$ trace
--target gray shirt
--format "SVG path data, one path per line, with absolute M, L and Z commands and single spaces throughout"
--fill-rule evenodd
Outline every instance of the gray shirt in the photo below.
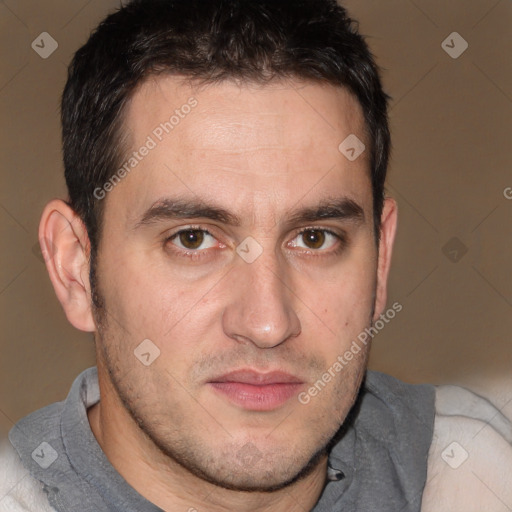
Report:
M 419 512 L 427 474 L 427 459 L 432 440 L 435 411 L 435 391 L 433 386 L 405 384 L 389 376 L 375 372 L 368 372 L 356 403 L 330 447 L 327 483 L 320 498 L 312 512 L 342 511 Z M 9 433 L 9 439 L 32 476 L 41 482 L 51 506 L 59 512 L 156 512 L 162 510 L 148 501 L 129 485 L 110 463 L 92 433 L 87 416 L 87 408 L 100 400 L 96 367 L 85 371 L 76 378 L 66 400 L 43 408 L 20 420 Z

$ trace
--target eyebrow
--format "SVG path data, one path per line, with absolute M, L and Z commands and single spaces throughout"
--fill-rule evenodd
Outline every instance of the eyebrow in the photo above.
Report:
M 205 218 L 232 226 L 241 226 L 242 218 L 219 206 L 197 199 L 190 200 L 181 198 L 164 198 L 159 200 L 147 209 L 136 223 L 134 229 L 164 221 L 179 219 Z M 365 219 L 364 210 L 358 203 L 346 197 L 331 199 L 325 199 L 316 205 L 289 210 L 285 215 L 287 225 L 331 219 L 349 221 L 357 223 L 363 223 Z
M 297 224 L 307 222 L 312 222 L 329 219 L 349 221 L 356 223 L 363 223 L 365 219 L 364 209 L 356 202 L 349 198 L 344 197 L 342 198 L 324 200 L 320 204 L 310 207 L 301 208 L 296 211 L 291 213 L 289 219 L 285 222 L 288 224 Z
M 223 223 L 228 225 L 239 226 L 241 222 L 240 218 L 221 207 L 208 203 L 202 200 L 190 200 L 178 198 L 165 198 L 159 200 L 147 209 L 136 224 L 135 229 L 145 225 L 167 220 L 193 218 L 206 218 Z

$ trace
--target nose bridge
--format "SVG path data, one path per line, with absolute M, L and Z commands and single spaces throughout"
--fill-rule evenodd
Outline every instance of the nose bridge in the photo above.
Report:
M 224 329 L 227 335 L 238 340 L 248 340 L 261 348 L 271 348 L 298 334 L 300 330 L 300 322 L 295 310 L 293 296 L 288 284 L 284 266 L 273 251 L 264 251 L 256 260 L 250 263 L 239 261 L 234 277 L 235 281 L 229 304 L 225 309 L 223 317 Z

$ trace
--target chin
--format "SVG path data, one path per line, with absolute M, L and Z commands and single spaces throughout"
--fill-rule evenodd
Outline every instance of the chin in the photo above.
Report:
M 233 456 L 223 459 L 223 463 L 218 465 L 214 463 L 209 467 L 201 468 L 190 465 L 185 468 L 201 479 L 219 487 L 240 492 L 258 493 L 270 493 L 280 490 L 309 475 L 322 461 L 325 454 L 325 449 L 321 449 L 305 462 L 296 459 L 292 460 L 286 459 L 277 460 L 276 454 L 272 454 L 272 460 L 262 457 L 251 464 L 245 466 L 237 459 L 233 460 Z
M 263 439 L 258 440 L 254 439 L 254 443 L 241 440 L 220 446 L 209 445 L 209 440 L 195 438 L 195 442 L 181 443 L 164 442 L 150 435 L 153 441 L 164 455 L 190 473 L 201 479 L 219 487 L 240 492 L 272 492 L 282 489 L 307 476 L 326 460 L 326 447 L 332 436 L 326 436 L 319 444 L 318 439 L 297 439 L 286 444 L 278 443 L 270 444 Z

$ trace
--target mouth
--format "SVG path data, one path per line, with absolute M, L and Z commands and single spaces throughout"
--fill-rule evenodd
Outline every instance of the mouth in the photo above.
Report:
M 281 371 L 263 373 L 252 370 L 237 370 L 213 379 L 207 383 L 216 393 L 228 399 L 229 402 L 243 409 L 254 411 L 270 411 L 281 407 L 293 397 L 297 395 L 304 384 L 301 379 L 290 374 Z

